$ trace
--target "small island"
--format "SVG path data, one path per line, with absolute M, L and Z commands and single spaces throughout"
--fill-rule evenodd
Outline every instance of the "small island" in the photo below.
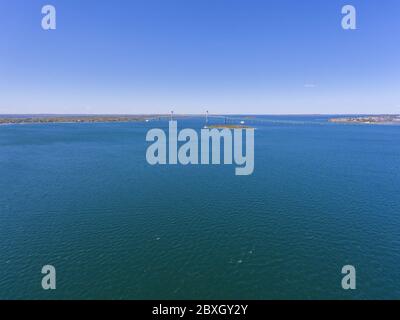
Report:
M 207 128 L 212 129 L 252 129 L 254 128 L 249 126 L 243 125 L 225 124 L 221 124 L 219 125 L 208 125 Z
M 372 116 L 363 116 L 349 117 L 345 117 L 335 118 L 329 119 L 329 122 L 335 123 L 356 124 L 396 124 L 400 125 L 400 115 L 376 115 Z

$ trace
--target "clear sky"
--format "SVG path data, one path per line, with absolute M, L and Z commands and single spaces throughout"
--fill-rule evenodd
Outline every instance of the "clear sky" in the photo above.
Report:
M 314 113 L 337 114 L 342 113 L 400 113 L 400 0 L 112 0 L 0 0 L 0 113 L 166 113 L 173 109 L 178 113 L 220 113 L 291 114 Z M 343 30 L 341 26 L 341 7 L 346 4 L 353 4 L 357 10 L 357 31 Z M 42 5 L 53 4 L 57 10 L 57 30 L 45 32 L 41 27 Z

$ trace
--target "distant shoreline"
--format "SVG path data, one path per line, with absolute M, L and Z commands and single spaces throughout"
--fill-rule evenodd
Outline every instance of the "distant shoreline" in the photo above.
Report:
M 0 118 L 31 117 L 37 118 L 38 117 L 46 118 L 69 117 L 134 117 L 138 118 L 153 117 L 169 117 L 171 113 L 150 113 L 146 114 L 140 113 L 120 113 L 108 114 L 96 113 L 90 114 L 80 113 L 76 114 L 72 113 L 68 114 L 56 113 L 0 113 Z M 394 113 L 346 113 L 348 114 L 340 113 L 297 113 L 289 114 L 291 113 L 261 114 L 249 114 L 245 113 L 241 114 L 235 113 L 230 114 L 230 113 L 225 114 L 223 113 L 215 113 L 211 115 L 218 116 L 237 116 L 246 117 L 269 116 L 273 117 L 278 116 L 311 116 L 342 117 L 367 117 L 390 116 L 400 116 L 400 114 Z M 204 116 L 204 113 L 175 113 L 174 116 L 181 117 L 195 117 Z
M 158 120 L 170 120 L 171 114 L 126 115 L 43 115 L 26 114 L 0 115 L 0 125 L 33 124 L 53 124 L 57 123 L 61 124 L 88 123 L 119 123 L 142 122 L 146 122 Z M 326 117 L 326 121 L 331 123 L 346 124 L 379 124 L 400 125 L 400 115 L 318 115 Z M 211 116 L 217 118 L 230 118 L 230 120 L 240 120 L 232 117 L 240 117 L 245 120 L 250 120 L 255 119 L 257 115 L 216 115 Z M 177 114 L 173 115 L 173 119 L 182 119 L 196 117 L 204 117 L 204 115 Z M 226 124 L 210 124 L 210 127 L 221 127 L 228 128 L 239 127 L 239 125 L 224 123 Z M 258 115 L 260 117 L 279 117 L 279 115 Z M 317 116 L 315 115 L 303 114 L 305 115 L 281 115 L 284 116 Z
M 335 118 L 329 119 L 329 122 L 335 123 L 352 124 L 382 124 L 380 125 L 387 124 L 396 124 L 400 125 L 400 115 L 379 115 L 375 116 L 367 116 L 345 117 Z
M 158 117 L 153 116 L 93 116 L 53 116 L 35 116 L 28 115 L 24 116 L 6 117 L 2 118 L 0 115 L 0 125 L 21 124 L 35 124 L 58 123 L 107 123 L 138 122 L 150 120 Z

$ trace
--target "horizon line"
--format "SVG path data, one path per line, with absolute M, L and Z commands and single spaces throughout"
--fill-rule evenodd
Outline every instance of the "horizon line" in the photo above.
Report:
M 226 116 L 350 116 L 354 115 L 361 116 L 373 116 L 396 115 L 400 115 L 400 113 L 245 113 L 241 114 L 237 113 L 209 113 L 209 115 Z M 158 116 L 163 115 L 161 116 L 171 115 L 171 113 L 0 113 L 0 116 L 8 116 L 12 115 L 17 116 L 79 116 Z M 179 116 L 204 116 L 205 113 L 174 113 L 174 117 Z

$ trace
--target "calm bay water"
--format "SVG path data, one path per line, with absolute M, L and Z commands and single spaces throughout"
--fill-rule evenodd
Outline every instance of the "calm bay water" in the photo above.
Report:
M 153 127 L 167 128 L 168 122 L 22 125 L 0 126 L 0 299 L 26 298 L 167 299 L 310 299 L 400 298 L 400 126 L 343 125 L 327 123 L 327 116 L 309 117 L 258 117 L 265 122 L 255 122 L 255 170 L 253 176 L 235 177 L 234 166 L 149 166 L 146 161 L 146 132 Z M 341 267 L 348 263 L 357 268 L 357 290 L 348 292 L 341 289 Z M 50 292 L 41 289 L 41 267 L 48 263 L 57 268 L 57 290 Z M 191 119 L 178 122 L 179 127 L 201 128 L 204 119 Z

